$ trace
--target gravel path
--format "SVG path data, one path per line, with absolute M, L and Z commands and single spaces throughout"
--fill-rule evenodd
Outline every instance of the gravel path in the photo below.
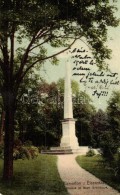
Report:
M 74 154 L 72 155 L 58 155 L 58 170 L 61 178 L 64 182 L 66 187 L 67 188 L 70 195 L 120 195 L 120 193 L 115 190 L 106 184 L 104 183 L 93 175 L 81 168 L 77 163 L 75 159 L 76 156 L 78 156 Z

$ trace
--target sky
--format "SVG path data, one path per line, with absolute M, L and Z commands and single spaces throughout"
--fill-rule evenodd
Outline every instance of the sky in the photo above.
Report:
M 117 77 L 112 78 L 117 81 L 120 80 L 120 24 L 118 27 L 114 28 L 108 28 L 108 39 L 107 44 L 108 46 L 112 51 L 111 59 L 106 61 L 109 65 L 109 67 L 112 73 L 118 73 Z M 71 68 L 72 70 L 74 66 L 73 61 L 71 61 L 70 55 L 66 55 L 66 53 L 63 53 L 58 57 L 59 61 L 59 65 L 55 66 L 51 65 L 49 61 L 47 61 L 40 72 L 41 76 L 45 78 L 48 83 L 56 81 L 55 82 L 60 78 L 64 78 L 65 72 L 65 64 L 68 59 L 71 64 Z M 101 108 L 101 109 L 105 110 L 106 106 L 107 106 L 107 102 L 109 99 L 111 95 L 113 90 L 119 90 L 120 88 L 120 84 L 116 85 L 112 85 L 106 90 L 103 89 L 103 90 L 108 92 L 107 96 L 102 94 L 98 99 L 98 96 L 96 94 L 93 96 L 95 90 L 86 88 L 83 84 L 79 82 L 80 78 L 78 75 L 78 77 L 72 76 L 72 79 L 77 81 L 79 83 L 80 89 L 80 90 L 84 91 L 89 94 L 93 102 L 93 103 L 97 109 Z M 73 47 L 72 46 L 71 50 L 76 47 L 79 48 L 83 47 L 86 51 L 88 51 L 90 57 L 93 58 L 93 57 L 90 50 L 89 49 L 86 44 L 80 41 L 77 41 Z M 120 1 L 116 2 L 118 10 L 115 14 L 116 14 L 116 16 L 120 18 Z M 91 70 L 92 72 L 97 71 L 97 70 L 96 66 L 92 66 Z M 54 53 L 54 48 L 52 52 Z M 105 79 L 109 79 L 108 77 Z

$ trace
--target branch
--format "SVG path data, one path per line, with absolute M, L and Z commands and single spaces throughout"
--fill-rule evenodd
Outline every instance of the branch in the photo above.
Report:
M 42 45 L 50 40 L 51 40 L 52 36 L 48 38 L 41 43 L 31 48 L 30 51 L 31 51 L 38 47 Z
M 43 28 L 42 31 L 39 31 L 36 36 L 36 40 L 37 39 L 39 38 L 39 39 L 43 37 L 45 35 L 50 31 L 51 31 L 53 26 L 52 26 L 47 30 L 45 31 Z
M 35 36 L 33 36 L 28 46 L 25 51 L 25 52 L 21 61 L 21 66 L 19 70 L 21 72 L 27 60 L 28 56 L 28 54 L 32 45 L 35 41 L 36 37 L 35 39 Z
M 63 39 L 61 38 L 71 39 L 69 38 L 73 39 L 72 35 L 71 37 L 69 36 L 63 36 L 65 35 L 61 36 L 62 35 L 58 36 L 50 34 L 46 34 L 50 36 L 51 37 L 49 37 L 41 43 L 31 48 L 30 51 L 31 51 L 40 46 L 49 41 L 54 37 L 55 38 L 60 38 Z
M 47 33 L 53 28 L 51 27 L 50 29 L 46 30 L 44 29 L 40 30 L 36 33 L 34 34 L 36 35 L 33 35 L 32 39 L 29 44 L 25 51 L 25 52 L 21 61 L 21 65 L 19 69 L 15 75 L 14 76 L 14 80 L 16 80 L 19 76 L 20 78 L 21 73 L 22 75 L 23 69 L 27 61 L 28 57 L 28 55 L 31 50 L 32 45 L 34 44 L 36 40 L 41 38 L 47 34 L 45 33 Z
M 40 58 L 38 59 L 27 68 L 21 77 L 21 81 L 22 80 L 29 70 L 33 67 L 34 67 L 35 64 L 39 62 L 41 62 L 45 60 L 47 60 L 53 57 L 57 56 L 66 51 L 70 49 L 72 45 L 76 42 L 77 38 L 67 47 L 67 48 L 60 51 L 55 54 L 49 56 L 42 59 Z

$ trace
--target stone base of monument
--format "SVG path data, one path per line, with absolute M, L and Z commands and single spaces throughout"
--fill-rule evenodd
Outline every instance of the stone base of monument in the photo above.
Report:
M 81 146 L 77 147 L 75 150 L 75 148 L 67 147 L 51 147 L 50 150 L 42 150 L 41 153 L 44 154 L 52 154 L 50 155 L 54 154 L 52 155 L 65 154 L 74 154 L 87 155 L 85 154 L 89 151 L 89 147 L 87 146 Z
M 62 134 L 60 146 L 61 148 L 70 147 L 72 149 L 79 149 L 79 145 L 78 140 L 75 134 L 75 125 L 76 119 L 72 118 L 67 118 L 63 120 L 62 121 Z
M 44 154 L 55 154 L 53 155 L 62 154 L 73 154 L 71 148 L 69 147 L 52 147 L 48 150 L 42 150 L 41 153 Z

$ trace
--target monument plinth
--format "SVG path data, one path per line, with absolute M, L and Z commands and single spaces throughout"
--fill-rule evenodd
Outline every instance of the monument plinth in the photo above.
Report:
M 64 148 L 67 147 L 72 148 L 70 149 L 75 150 L 79 148 L 79 146 L 77 138 L 75 134 L 75 124 L 76 120 L 73 117 L 73 112 L 72 101 L 72 97 L 71 80 L 71 67 L 69 62 L 67 62 L 66 65 L 65 77 L 64 88 L 64 119 L 62 121 L 62 136 L 60 145 L 61 149 L 63 146 Z

